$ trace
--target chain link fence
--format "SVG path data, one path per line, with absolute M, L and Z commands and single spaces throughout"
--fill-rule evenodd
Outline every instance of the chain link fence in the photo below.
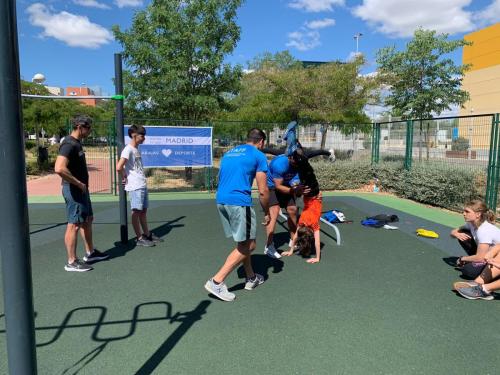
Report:
M 500 128 L 499 114 L 383 122 L 371 124 L 332 125 L 299 123 L 298 138 L 305 149 L 322 149 L 330 151 L 330 157 L 320 156 L 310 160 L 320 176 L 323 189 L 349 189 L 365 185 L 366 189 L 372 189 L 378 182 L 382 188 L 415 200 L 443 206 L 443 197 L 455 195 L 455 202 L 470 196 L 485 199 L 490 208 L 497 208 L 498 185 L 500 180 Z M 126 119 L 125 124 L 151 126 L 204 126 L 213 128 L 213 167 L 186 167 L 148 168 L 146 172 L 150 191 L 211 192 L 216 189 L 220 161 L 224 153 L 234 146 L 245 142 L 247 131 L 255 127 L 263 129 L 267 135 L 266 147 L 284 150 L 287 143 L 282 139 L 287 123 L 264 123 L 237 121 L 190 121 L 146 118 L 142 119 Z M 117 193 L 118 182 L 115 170 L 118 158 L 115 125 L 114 120 L 94 122 L 92 134 L 84 143 L 90 175 L 90 192 L 95 193 Z M 425 183 L 430 190 L 435 183 L 436 196 L 418 197 L 417 187 Z M 446 203 L 445 207 L 460 210 L 463 203 Z M 459 189 L 470 193 L 460 195 Z M 436 193 L 443 189 L 441 197 Z M 50 154 L 49 158 L 54 159 L 55 155 Z

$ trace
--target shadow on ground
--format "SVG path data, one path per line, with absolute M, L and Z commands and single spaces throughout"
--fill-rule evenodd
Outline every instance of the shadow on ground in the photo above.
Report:
M 76 374 L 80 372 L 101 354 L 103 353 L 107 346 L 115 342 L 128 339 L 135 334 L 138 323 L 159 322 L 165 322 L 169 324 L 181 323 L 150 356 L 144 363 L 135 373 L 143 375 L 152 374 L 159 365 L 187 332 L 197 321 L 201 320 L 203 315 L 207 313 L 207 309 L 211 302 L 207 300 L 203 300 L 191 311 L 173 313 L 172 303 L 163 301 L 147 302 L 135 306 L 131 319 L 110 321 L 105 320 L 108 309 L 103 306 L 95 306 L 79 307 L 68 312 L 60 325 L 53 326 L 35 327 L 35 331 L 55 331 L 54 335 L 48 341 L 36 343 L 36 347 L 42 347 L 50 345 L 56 342 L 66 330 L 93 327 L 91 339 L 99 345 L 87 353 L 63 371 L 62 374 Z M 125 335 L 104 337 L 99 335 L 100 328 L 112 325 L 129 325 L 130 329 Z M 95 323 L 71 323 L 73 316 L 78 313 L 83 312 L 87 315 L 89 311 L 98 311 L 99 317 Z M 160 306 L 164 308 L 164 314 L 160 316 L 145 318 L 139 318 L 141 309 L 147 306 L 156 306 Z M 0 330 L 0 334 L 5 334 L 6 330 Z M 0 319 L 5 315 L 1 314 Z

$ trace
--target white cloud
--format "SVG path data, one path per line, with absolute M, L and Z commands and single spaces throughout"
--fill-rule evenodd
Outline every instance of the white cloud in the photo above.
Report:
M 292 47 L 297 49 L 301 51 L 305 51 L 310 50 L 320 45 L 321 45 L 319 32 L 315 31 L 310 31 L 305 30 L 301 31 L 296 31 L 288 34 L 289 40 L 286 45 L 288 47 Z
M 490 5 L 483 10 L 479 12 L 478 12 L 474 15 L 474 19 L 476 19 L 480 22 L 484 24 L 499 22 L 500 20 L 500 0 L 494 0 Z
M 332 11 L 335 5 L 344 5 L 344 0 L 293 0 L 289 3 L 289 7 L 296 9 L 301 9 L 307 12 L 315 12 Z
M 26 9 L 29 16 L 30 24 L 43 28 L 42 37 L 51 37 L 61 41 L 72 47 L 99 48 L 101 45 L 109 43 L 113 38 L 111 32 L 105 28 L 97 24 L 93 23 L 86 17 L 72 14 L 64 11 L 59 13 L 52 13 L 44 4 L 38 3 L 34 3 Z
M 372 25 L 381 33 L 394 37 L 410 37 L 416 29 L 420 27 L 450 34 L 465 32 L 474 29 L 471 12 L 464 10 L 470 4 L 472 0 L 408 0 L 404 1 L 398 0 L 363 0 L 362 5 L 355 7 L 353 10 L 354 15 L 362 19 Z
M 143 5 L 143 1 L 141 0 L 114 0 L 114 2 L 119 8 L 130 7 L 139 7 Z
M 326 18 L 321 20 L 316 20 L 308 22 L 305 23 L 305 26 L 310 29 L 319 29 L 324 28 L 335 25 L 335 20 L 330 18 Z
M 111 8 L 107 5 L 103 3 L 101 3 L 96 0 L 73 0 L 73 3 L 86 7 L 89 7 L 101 9 L 109 9 Z

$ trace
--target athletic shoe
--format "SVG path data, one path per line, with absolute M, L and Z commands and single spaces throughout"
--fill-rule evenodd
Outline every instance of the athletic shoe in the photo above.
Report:
M 109 258 L 109 255 L 101 252 L 96 249 L 95 248 L 91 254 L 86 254 L 83 258 L 84 261 L 88 263 L 92 263 L 98 261 L 105 260 Z
M 259 274 L 255 274 L 254 278 L 252 279 L 246 279 L 246 281 L 244 289 L 247 290 L 252 290 L 256 288 L 258 286 L 264 283 L 264 281 L 265 281 L 263 276 Z
M 463 288 L 473 287 L 479 285 L 481 285 L 480 284 L 474 281 L 458 281 L 453 284 L 453 289 L 456 290 Z
M 475 285 L 475 286 L 457 289 L 457 292 L 465 298 L 470 299 L 474 299 L 493 300 L 494 296 L 491 294 L 485 291 L 484 290 L 481 285 Z
M 136 246 L 151 247 L 155 246 L 155 243 L 152 241 L 151 241 L 145 237 L 141 237 L 141 238 L 136 240 Z
M 64 269 L 69 272 L 84 272 L 92 270 L 93 268 L 82 261 L 78 259 L 76 259 L 73 263 L 69 263 L 64 266 Z
M 274 246 L 274 244 L 270 244 L 269 246 L 265 246 L 265 249 L 264 254 L 272 258 L 277 259 L 281 258 L 281 253 L 280 255 Z
M 209 279 L 204 286 L 207 291 L 220 299 L 224 301 L 228 301 L 228 302 L 232 301 L 236 298 L 235 294 L 232 293 L 228 291 L 227 287 L 223 281 L 219 284 L 215 284 L 213 280 L 214 279 Z
M 154 242 L 155 243 L 163 242 L 165 241 L 161 238 L 157 236 L 152 232 L 151 231 L 149 236 L 146 236 L 142 235 L 145 237 L 150 241 Z

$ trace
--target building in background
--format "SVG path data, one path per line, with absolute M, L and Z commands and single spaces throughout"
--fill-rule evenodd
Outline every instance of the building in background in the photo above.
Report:
M 487 114 L 500 112 L 500 22 L 483 29 L 465 35 L 464 39 L 473 43 L 471 46 L 464 46 L 463 51 L 463 64 L 470 64 L 471 68 L 465 74 L 462 86 L 464 90 L 468 91 L 470 95 L 470 99 L 459 113 L 464 116 L 474 114 Z
M 465 35 L 464 40 L 471 41 L 472 45 L 463 47 L 463 56 L 462 63 L 471 65 L 470 70 L 465 73 L 462 85 L 462 89 L 469 92 L 470 98 L 460 110 L 460 116 L 483 115 L 496 113 L 500 112 L 500 22 L 479 30 Z M 458 136 L 469 140 L 472 149 L 489 149 L 489 138 L 491 127 L 491 119 L 483 117 L 459 119 Z
M 64 89 L 60 87 L 46 86 L 45 87 L 52 95 L 59 96 L 64 96 Z
M 67 87 L 66 90 L 66 95 L 69 96 L 92 96 L 96 95 L 93 90 L 88 87 L 82 86 L 84 87 Z M 78 99 L 80 102 L 86 105 L 94 107 L 99 103 L 99 99 Z

